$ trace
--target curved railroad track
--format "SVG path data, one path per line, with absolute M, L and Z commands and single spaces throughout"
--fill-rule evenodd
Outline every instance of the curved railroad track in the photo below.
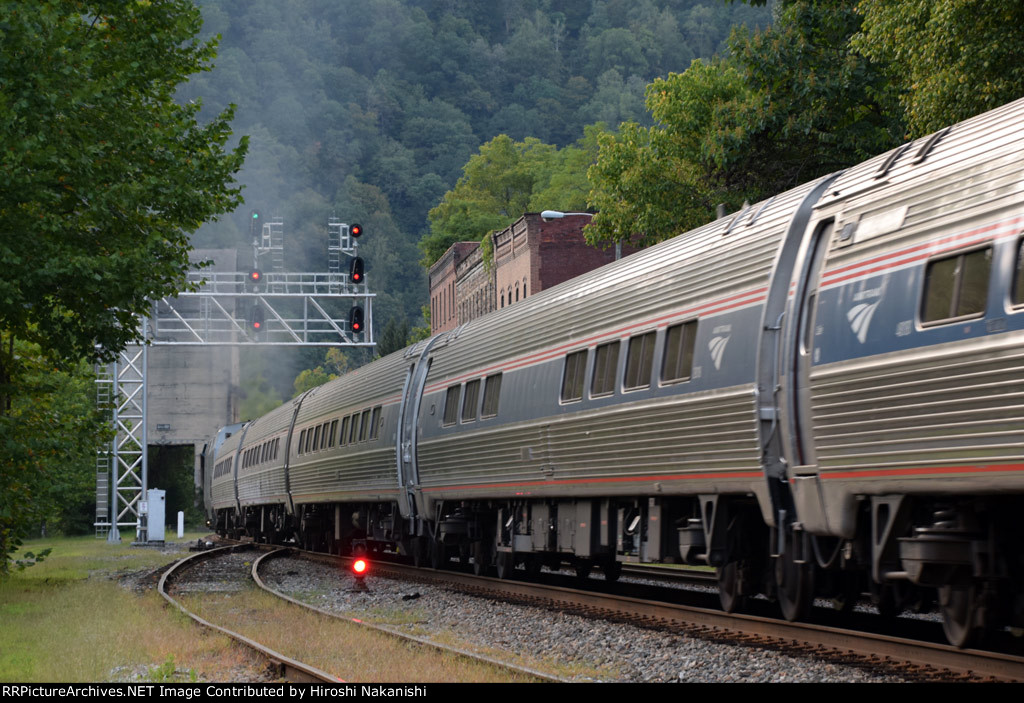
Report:
M 158 587 L 159 594 L 179 610 L 202 626 L 222 633 L 264 658 L 275 675 L 289 682 L 307 682 L 340 683 L 341 679 L 317 668 L 291 658 L 241 634 L 205 620 L 185 607 L 168 592 L 168 587 L 181 578 L 183 573 L 201 563 L 250 546 L 245 544 L 221 547 L 191 554 L 175 563 L 162 575 Z
M 193 569 L 209 567 L 210 563 L 237 551 L 254 550 L 265 552 L 253 561 L 246 572 L 256 586 L 274 597 L 298 606 L 321 617 L 327 616 L 334 620 L 345 622 L 348 627 L 356 626 L 460 658 L 512 673 L 518 681 L 564 681 L 555 676 L 450 646 L 443 645 L 373 624 L 338 616 L 290 597 L 268 586 L 260 576 L 260 570 L 267 561 L 292 550 L 248 543 L 237 543 L 192 554 L 173 565 L 160 580 L 159 591 L 164 598 L 199 624 L 225 634 L 264 659 L 273 675 L 291 682 L 307 682 L 344 683 L 345 679 L 340 678 L 317 667 L 288 656 L 252 638 L 211 622 L 190 610 L 173 595 L 176 590 L 181 590 L 188 578 L 185 574 Z M 213 567 L 212 572 L 201 575 L 197 580 L 203 584 L 197 591 L 222 590 L 216 584 L 232 579 L 238 580 L 238 569 L 237 565 L 221 569 Z M 236 573 L 226 578 L 223 574 L 232 570 Z

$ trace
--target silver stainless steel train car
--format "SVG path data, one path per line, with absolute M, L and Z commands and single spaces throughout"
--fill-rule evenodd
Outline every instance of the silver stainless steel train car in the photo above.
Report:
M 723 608 L 740 609 L 748 596 L 763 592 L 777 599 L 788 619 L 804 617 L 815 594 L 846 600 L 869 589 L 882 612 L 896 612 L 913 600 L 938 599 L 950 641 L 964 646 L 990 626 L 1024 623 L 1024 498 L 1024 101 L 1019 101 L 753 206 L 405 349 L 301 396 L 225 438 L 205 465 L 209 518 L 218 529 L 269 539 L 293 537 L 308 547 L 398 549 L 439 566 L 455 557 L 506 578 L 517 566 L 572 564 L 582 576 L 596 566 L 614 579 L 624 561 L 681 561 L 717 566 Z

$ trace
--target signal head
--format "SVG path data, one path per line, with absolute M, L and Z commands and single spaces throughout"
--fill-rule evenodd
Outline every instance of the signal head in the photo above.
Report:
M 350 279 L 352 283 L 358 284 L 364 282 L 364 263 L 361 257 L 354 257 L 350 263 Z
M 349 232 L 352 237 L 356 238 L 360 237 L 363 233 L 363 227 L 359 224 L 352 224 L 349 228 Z
M 362 333 L 364 330 L 364 317 L 362 308 L 358 306 L 354 306 L 350 311 L 349 320 L 349 328 L 352 333 Z
M 257 306 L 251 309 L 249 317 L 249 326 L 252 332 L 261 332 L 264 328 L 265 317 L 263 308 L 257 305 Z
M 248 281 L 253 284 L 257 284 L 262 282 L 262 272 L 257 269 L 252 269 L 248 275 Z

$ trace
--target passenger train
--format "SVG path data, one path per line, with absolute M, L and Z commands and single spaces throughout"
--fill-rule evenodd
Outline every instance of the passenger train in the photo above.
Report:
M 204 490 L 210 524 L 219 531 L 331 550 L 395 550 L 439 567 L 456 558 L 507 579 L 516 570 L 568 564 L 584 577 L 595 567 L 614 580 L 625 562 L 679 562 L 717 567 L 722 608 L 734 612 L 759 593 L 777 600 L 786 619 L 804 618 L 815 596 L 846 604 L 868 590 L 883 614 L 895 614 L 914 601 L 938 602 L 950 642 L 965 647 L 996 626 L 1024 625 L 1024 99 L 900 147 L 864 163 L 791 190 L 404 349 L 303 394 L 255 421 L 220 430 L 204 451 Z

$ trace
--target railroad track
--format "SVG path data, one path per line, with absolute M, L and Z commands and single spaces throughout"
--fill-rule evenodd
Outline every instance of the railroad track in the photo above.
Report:
M 266 583 L 259 573 L 263 566 L 270 560 L 292 554 L 301 554 L 303 558 L 331 563 L 337 562 L 338 557 L 297 550 L 290 548 L 282 548 L 267 552 L 252 564 L 252 577 L 259 587 L 276 596 L 301 607 L 318 613 L 328 617 L 353 623 L 361 627 L 372 629 L 416 644 L 477 661 L 482 663 L 507 669 L 541 681 L 556 682 L 568 682 L 568 680 L 531 668 L 520 666 L 492 657 L 486 656 L 457 647 L 441 644 L 423 637 L 419 637 L 360 619 L 345 617 L 294 598 L 274 588 Z
M 161 577 L 158 587 L 160 595 L 186 615 L 205 627 L 222 633 L 264 658 L 275 675 L 289 682 L 300 683 L 340 683 L 341 679 L 317 668 L 291 658 L 241 634 L 205 620 L 185 607 L 168 592 L 168 587 L 182 576 L 184 572 L 202 562 L 217 558 L 234 551 L 252 548 L 243 544 L 222 547 L 192 554 L 178 561 Z
M 725 643 L 757 646 L 803 654 L 835 662 L 891 671 L 902 676 L 929 681 L 1024 681 L 1024 657 L 981 650 L 962 650 L 943 643 L 922 641 L 894 635 L 857 631 L 828 625 L 792 622 L 757 615 L 729 614 L 713 609 L 541 583 L 503 580 L 447 570 L 439 571 L 388 562 L 375 562 L 374 574 L 414 581 L 452 585 L 470 594 L 543 607 L 681 633 Z M 325 557 L 296 551 L 305 558 L 320 559 Z
M 181 579 L 183 572 L 236 551 L 255 550 L 265 552 L 253 561 L 248 573 L 255 585 L 273 596 L 298 606 L 309 612 L 354 626 L 382 633 L 391 638 L 413 643 L 491 667 L 512 672 L 522 681 L 565 681 L 552 675 L 454 647 L 440 644 L 380 626 L 350 618 L 345 618 L 294 599 L 268 586 L 260 576 L 260 570 L 269 560 L 290 553 L 290 549 L 242 542 L 193 554 L 176 563 L 162 577 L 159 586 L 160 595 L 201 625 L 223 633 L 263 658 L 274 675 L 290 682 L 322 682 L 336 684 L 345 680 L 307 663 L 299 661 L 239 633 L 208 621 L 190 610 L 172 595 L 169 585 Z M 221 581 L 217 576 L 204 575 L 204 590 L 208 588 L 211 581 Z
M 1024 657 L 981 650 L 960 650 L 942 643 L 923 641 L 896 635 L 857 631 L 826 624 L 793 623 L 757 615 L 727 614 L 716 609 L 542 583 L 496 579 L 453 570 L 438 571 L 391 562 L 375 561 L 372 575 L 416 582 L 452 586 L 466 593 L 507 602 L 514 602 L 684 634 L 721 643 L 761 647 L 809 656 L 840 664 L 847 664 L 895 673 L 914 679 L 932 681 L 1024 681 Z M 646 566 L 640 569 L 626 568 L 623 573 L 644 578 L 663 576 L 666 571 L 679 571 L 678 580 L 714 586 L 714 574 Z M 260 560 L 291 554 L 303 559 L 334 564 L 349 562 L 346 558 L 288 548 Z M 590 587 L 608 590 L 608 584 L 595 579 Z M 550 573 L 560 584 L 571 580 Z M 425 644 L 434 644 L 415 638 L 411 638 Z M 533 675 L 546 676 L 530 669 Z

